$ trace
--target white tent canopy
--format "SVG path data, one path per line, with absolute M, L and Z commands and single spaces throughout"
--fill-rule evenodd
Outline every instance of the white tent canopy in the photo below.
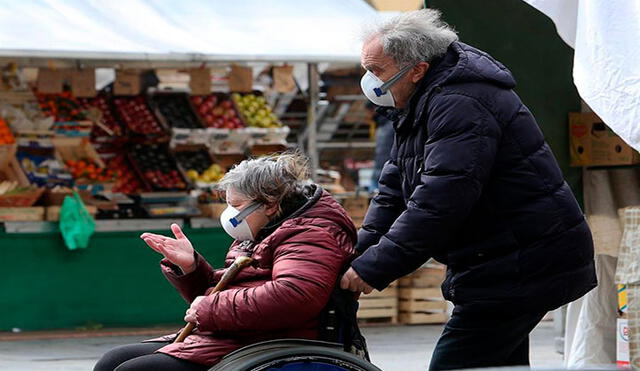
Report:
M 378 18 L 377 12 L 362 0 L 172 0 L 20 0 L 0 0 L 0 57 L 101 60 L 198 62 L 207 61 L 358 62 L 361 44 L 358 37 L 363 24 Z
M 637 0 L 602 1 L 590 0 L 523 0 L 550 17 L 555 24 L 559 34 L 566 43 L 575 49 L 573 74 L 574 82 L 582 99 L 597 113 L 608 126 L 636 150 L 640 150 L 640 7 Z

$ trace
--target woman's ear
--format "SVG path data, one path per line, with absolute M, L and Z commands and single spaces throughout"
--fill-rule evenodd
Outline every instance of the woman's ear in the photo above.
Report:
M 426 74 L 426 73 L 429 68 L 429 63 L 425 62 L 420 62 L 413 67 L 412 70 L 413 73 L 411 79 L 412 82 L 415 83 L 419 82 Z
M 278 213 L 279 209 L 279 208 L 278 204 L 275 204 L 271 205 L 266 205 L 265 208 L 265 215 L 270 218 L 272 218 Z

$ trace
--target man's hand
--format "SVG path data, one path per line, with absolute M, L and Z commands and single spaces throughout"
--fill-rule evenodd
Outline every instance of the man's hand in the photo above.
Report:
M 349 268 L 347 272 L 342 277 L 340 285 L 342 289 L 349 290 L 355 292 L 362 292 L 365 294 L 369 294 L 374 288 L 361 279 L 359 275 L 352 269 L 354 268 Z
M 187 309 L 184 319 L 185 323 L 186 322 L 196 323 L 196 311 L 198 304 L 206 297 L 204 296 L 197 296 L 193 301 L 189 309 Z

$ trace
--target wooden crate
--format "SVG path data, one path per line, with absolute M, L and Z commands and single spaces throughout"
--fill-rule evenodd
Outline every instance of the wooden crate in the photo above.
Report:
M 4 207 L 0 209 L 0 221 L 43 221 L 45 216 L 45 207 L 10 207 L 4 208 Z
M 426 288 L 433 287 L 440 287 L 445 277 L 446 269 L 443 265 L 431 264 L 420 268 L 414 272 L 404 277 L 399 280 L 399 286 L 404 287 Z
M 444 323 L 448 320 L 447 309 L 447 303 L 443 298 L 440 288 L 436 287 L 427 288 L 415 287 L 401 287 L 399 290 L 399 322 L 405 324 L 429 324 Z
M 368 197 L 348 197 L 343 200 L 342 204 L 345 210 L 351 218 L 355 219 L 358 218 L 364 218 L 367 212 L 369 206 L 370 200 Z
M 389 323 L 393 324 L 397 323 L 398 317 L 398 289 L 395 284 L 380 292 L 375 290 L 369 294 L 360 296 L 359 303 L 359 309 L 357 315 L 358 319 L 362 322 L 367 322 Z
M 61 206 L 50 206 L 46 208 L 46 212 L 45 219 L 47 221 L 51 221 L 55 222 L 59 221 L 60 217 Z M 87 205 L 85 206 L 90 215 L 92 215 L 95 219 L 95 215 L 96 215 L 98 210 L 96 206 L 91 205 Z

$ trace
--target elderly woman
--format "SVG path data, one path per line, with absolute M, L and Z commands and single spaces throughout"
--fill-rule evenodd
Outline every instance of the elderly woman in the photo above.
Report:
M 225 270 L 214 270 L 204 258 L 196 252 L 177 224 L 171 226 L 175 239 L 146 232 L 140 236 L 148 246 L 164 256 L 161 265 L 162 272 L 190 305 L 184 321 L 196 323 L 197 329 L 181 343 L 171 343 L 175 335 L 142 343 L 122 346 L 108 352 L 99 361 L 93 370 L 204 370 L 217 363 L 225 355 L 243 346 L 260 341 L 282 338 L 296 338 L 317 339 L 319 335 L 319 317 L 334 288 L 341 269 L 353 259 L 356 230 L 343 208 L 325 191 L 308 181 L 309 171 L 306 159 L 296 153 L 243 161 L 227 173 L 220 184 L 226 191 L 227 209 L 222 213 L 221 222 L 226 232 L 234 238 L 226 259 L 227 268 L 239 255 L 251 255 L 253 262 L 239 273 L 226 290 L 204 297 L 205 292 L 219 281 Z

